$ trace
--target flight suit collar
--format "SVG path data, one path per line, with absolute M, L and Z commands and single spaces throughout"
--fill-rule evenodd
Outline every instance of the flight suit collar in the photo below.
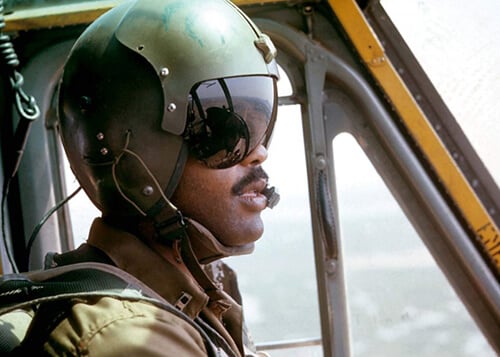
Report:
M 88 243 L 106 253 L 116 266 L 136 277 L 154 290 L 170 303 L 178 308 L 193 319 L 208 305 L 209 299 L 208 295 L 199 287 L 195 281 L 186 275 L 135 236 L 106 224 L 102 219 L 98 218 L 93 221 L 89 236 Z

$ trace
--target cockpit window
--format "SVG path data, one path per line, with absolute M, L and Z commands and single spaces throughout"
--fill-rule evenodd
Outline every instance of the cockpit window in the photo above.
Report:
M 495 155 L 500 149 L 498 138 L 500 127 L 497 114 L 500 109 L 498 94 L 500 90 L 500 69 L 498 65 L 500 58 L 500 22 L 496 19 L 500 8 L 500 2 L 493 0 L 482 0 L 474 2 L 466 0 L 409 0 L 405 1 L 391 0 L 381 0 L 382 5 L 453 114 L 478 154 L 486 165 L 497 184 L 500 185 L 500 162 Z
M 492 349 L 450 285 L 398 204 L 354 138 L 345 132 L 335 137 L 333 144 L 339 212 L 339 224 L 341 228 L 344 257 L 353 356 L 374 355 L 379 356 L 436 356 L 445 353 L 455 356 L 494 356 Z

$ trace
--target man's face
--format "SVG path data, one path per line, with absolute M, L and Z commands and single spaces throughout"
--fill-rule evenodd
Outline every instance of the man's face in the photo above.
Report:
M 267 159 L 267 149 L 260 144 L 243 161 L 236 165 L 225 169 L 211 169 L 201 162 L 195 159 L 189 158 L 178 186 L 172 198 L 172 202 L 179 208 L 184 215 L 197 221 L 209 229 L 220 242 L 227 246 L 239 246 L 256 241 L 263 234 L 263 223 L 260 216 L 261 211 L 267 207 L 267 198 L 261 193 L 267 184 L 267 176 L 260 165 Z

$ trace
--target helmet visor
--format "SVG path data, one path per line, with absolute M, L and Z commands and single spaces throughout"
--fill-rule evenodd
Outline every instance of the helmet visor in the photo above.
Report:
M 247 76 L 216 79 L 202 82 L 195 85 L 190 93 L 188 116 L 188 124 L 184 137 L 188 144 L 192 155 L 197 159 L 202 161 L 210 168 L 222 169 L 236 165 L 244 159 L 260 144 L 267 145 L 272 132 L 276 115 L 277 97 L 276 82 L 274 78 L 265 76 Z

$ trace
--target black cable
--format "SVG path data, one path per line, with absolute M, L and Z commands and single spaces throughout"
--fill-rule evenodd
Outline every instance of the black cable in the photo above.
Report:
M 82 188 L 80 185 L 76 190 L 67 197 L 59 202 L 52 208 L 47 212 L 37 225 L 36 225 L 31 234 L 26 248 L 26 258 L 29 266 L 30 255 L 32 246 L 40 230 L 53 213 L 54 213 L 65 204 L 75 196 Z
M 15 273 L 19 272 L 18 268 L 9 246 L 7 240 L 5 222 L 6 217 L 5 216 L 5 207 L 11 180 L 12 180 L 12 177 L 8 177 L 8 178 L 4 183 L 2 193 L 1 210 L 2 230 L 2 234 L 3 242 L 8 260 L 11 265 L 12 269 Z

